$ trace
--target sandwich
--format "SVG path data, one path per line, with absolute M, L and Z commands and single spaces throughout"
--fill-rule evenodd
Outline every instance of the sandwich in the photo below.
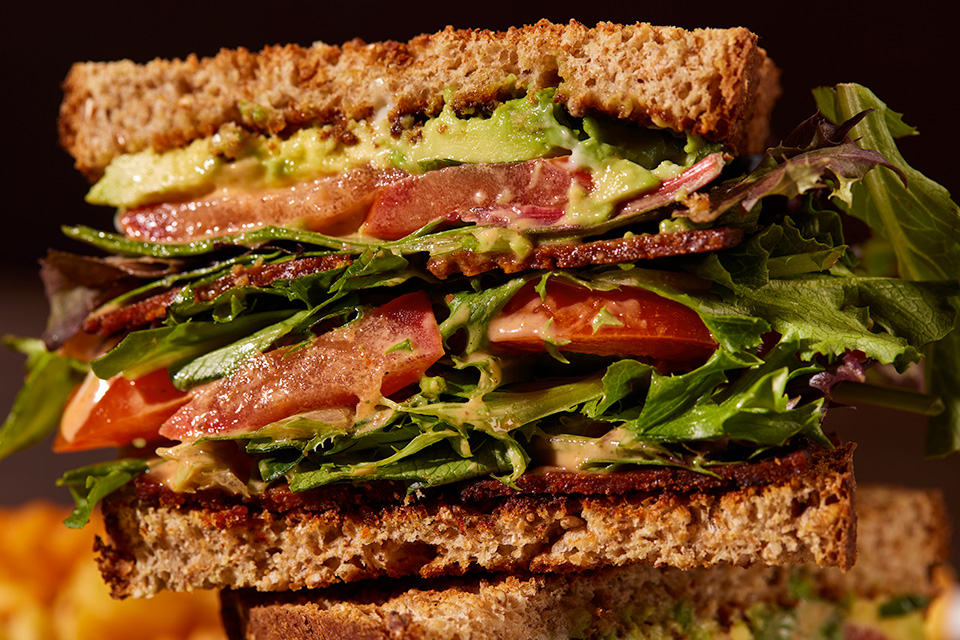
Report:
M 65 79 L 60 141 L 93 184 L 86 200 L 115 210 L 115 232 L 80 225 L 63 231 L 103 255 L 50 252 L 41 268 L 52 311 L 44 339 L 12 341 L 29 354 L 30 374 L 0 434 L 0 456 L 56 433 L 55 450 L 116 448 L 117 458 L 63 476 L 78 505 L 66 524 L 80 527 L 101 503 L 107 535 L 97 543 L 102 573 L 116 597 L 147 597 L 161 590 L 226 589 L 285 593 L 350 601 L 356 589 L 393 589 L 419 579 L 429 589 L 480 589 L 477 577 L 525 595 L 612 574 L 636 586 L 660 571 L 687 578 L 711 567 L 852 567 L 857 556 L 852 445 L 820 429 L 826 407 L 855 395 L 932 414 L 927 453 L 944 456 L 960 449 L 957 318 L 960 264 L 957 207 L 943 189 L 903 163 L 893 140 L 911 129 L 866 88 L 848 84 L 815 92 L 820 111 L 768 149 L 770 112 L 779 93 L 779 71 L 749 30 L 541 23 L 500 33 L 454 30 L 393 42 L 222 51 L 213 58 L 76 64 Z M 844 237 L 852 223 L 871 228 L 894 249 L 897 273 L 879 273 Z M 872 369 L 900 374 L 925 357 L 924 391 L 879 389 L 868 378 Z

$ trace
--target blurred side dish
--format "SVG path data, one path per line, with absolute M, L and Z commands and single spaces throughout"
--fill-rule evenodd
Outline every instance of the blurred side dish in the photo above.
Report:
M 181 593 L 165 593 L 148 600 L 114 600 L 100 578 L 93 556 L 93 538 L 103 530 L 98 519 L 82 530 L 69 529 L 60 523 L 70 512 L 65 507 L 44 502 L 36 502 L 16 508 L 0 508 L 0 640 L 140 640 L 222 640 L 225 636 L 220 626 L 218 600 L 213 592 Z

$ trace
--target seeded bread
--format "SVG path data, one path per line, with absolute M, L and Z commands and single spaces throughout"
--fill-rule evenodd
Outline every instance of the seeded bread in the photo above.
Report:
M 593 492 L 524 491 L 457 501 L 452 496 L 379 503 L 345 498 L 320 510 L 300 509 L 279 510 L 250 503 L 230 507 L 169 505 L 139 498 L 131 489 L 108 498 L 102 507 L 109 540 L 99 543 L 101 570 L 115 597 L 147 597 L 163 589 L 180 591 L 207 588 L 251 588 L 263 591 L 295 590 L 381 577 L 458 575 L 473 571 L 565 572 L 642 562 L 685 569 L 724 563 L 735 565 L 812 563 L 848 568 L 855 560 L 854 482 L 852 472 L 852 444 L 832 450 L 816 449 L 808 463 L 774 481 L 718 490 L 689 490 Z
M 270 640 L 295 637 L 311 640 L 349 638 L 353 639 L 534 640 L 609 637 L 631 627 L 642 632 L 635 637 L 679 638 L 691 636 L 690 620 L 698 620 L 701 630 L 717 632 L 711 637 L 724 637 L 725 628 L 758 602 L 792 607 L 797 590 L 790 585 L 805 577 L 813 594 L 839 603 L 853 595 L 874 599 L 906 594 L 936 596 L 938 588 L 932 574 L 942 561 L 947 535 L 946 520 L 930 521 L 932 514 L 944 515 L 942 496 L 930 491 L 867 487 L 857 491 L 861 550 L 857 565 L 845 573 L 832 569 L 720 565 L 707 569 L 678 570 L 641 564 L 570 575 L 485 577 L 477 579 L 388 580 L 278 595 L 243 591 L 226 591 L 221 594 L 224 625 L 231 640 Z M 901 571 L 905 562 L 913 566 L 905 573 Z M 899 556 L 904 562 L 890 562 Z
M 406 43 L 352 41 L 340 46 L 326 44 L 274 46 L 255 54 L 244 49 L 224 50 L 212 58 L 158 59 L 141 66 L 130 61 L 75 64 L 66 78 L 59 126 L 62 145 L 74 156 L 78 170 L 95 179 L 115 155 L 151 148 L 160 151 L 184 145 L 195 139 L 212 135 L 225 123 L 236 123 L 251 131 L 282 135 L 307 125 L 371 118 L 385 107 L 396 124 L 405 116 L 421 118 L 439 113 L 448 89 L 452 108 L 462 113 L 483 110 L 504 99 L 544 87 L 558 86 L 557 100 L 576 116 L 593 113 L 681 131 L 691 130 L 743 152 L 758 152 L 765 146 L 773 102 L 779 93 L 778 70 L 758 45 L 756 36 L 745 28 L 683 30 L 678 28 L 602 23 L 591 29 L 575 21 L 562 25 L 542 21 L 534 25 L 501 32 L 451 29 L 417 37 Z

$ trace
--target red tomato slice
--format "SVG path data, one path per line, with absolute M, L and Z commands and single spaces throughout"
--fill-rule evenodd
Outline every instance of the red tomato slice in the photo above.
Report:
M 139 439 L 156 441 L 161 424 L 189 400 L 189 395 L 173 387 L 165 368 L 134 380 L 118 376 L 104 381 L 90 373 L 74 394 L 64 410 L 59 433 L 53 445 L 54 450 L 60 452 L 85 450 L 104 447 L 118 447 L 128 445 Z
M 190 441 L 204 436 L 245 433 L 291 415 L 333 407 L 351 407 L 377 398 L 381 394 L 390 395 L 417 381 L 444 353 L 441 336 L 426 293 L 418 292 L 402 296 L 368 313 L 356 322 L 321 335 L 306 347 L 292 351 L 281 349 L 253 356 L 233 375 L 196 388 L 191 401 L 166 421 L 160 431 L 161 435 L 175 440 Z
M 375 189 L 408 175 L 400 170 L 375 171 L 369 167 L 361 167 L 340 174 L 325 176 L 279 188 L 268 188 L 249 191 L 237 188 L 224 188 L 197 198 L 146 205 L 123 211 L 118 218 L 119 225 L 128 237 L 154 243 L 183 243 L 202 238 L 250 230 L 268 225 L 287 226 L 298 222 L 311 230 L 332 235 L 346 234 L 356 231 L 370 205 Z
M 434 221 L 441 220 L 463 221 L 510 227 L 548 226 L 562 217 L 568 204 L 570 187 L 575 181 L 586 188 L 591 186 L 589 174 L 576 169 L 565 159 L 537 160 L 523 162 L 495 164 L 465 164 L 411 176 L 380 189 L 363 225 L 363 232 L 374 237 L 392 240 L 399 239 Z
M 492 344 L 504 350 L 523 351 L 545 351 L 545 343 L 552 342 L 561 351 L 606 355 L 638 356 L 654 360 L 661 370 L 689 369 L 705 362 L 716 349 L 717 344 L 699 316 L 690 308 L 641 288 L 627 287 L 610 291 L 595 291 L 552 280 L 547 283 L 545 300 L 530 283 L 511 299 L 499 316 L 490 323 L 488 336 Z

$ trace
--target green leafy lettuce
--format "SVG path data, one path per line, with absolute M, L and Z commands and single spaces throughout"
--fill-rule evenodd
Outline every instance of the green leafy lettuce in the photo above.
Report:
M 894 139 L 916 133 L 915 129 L 905 124 L 900 114 L 890 109 L 867 88 L 854 84 L 844 84 L 831 88 L 818 88 L 814 93 L 819 108 L 835 124 L 866 110 L 871 111 L 852 131 L 861 147 L 879 151 L 899 173 L 883 168 L 864 176 L 863 180 L 851 186 L 852 199 L 840 205 L 845 212 L 864 221 L 892 247 L 900 275 L 904 278 L 920 281 L 956 281 L 960 276 L 960 207 L 943 187 L 908 165 L 899 152 Z M 926 446 L 927 455 L 940 456 L 960 450 L 960 324 L 955 323 L 953 332 L 928 350 L 925 371 L 927 392 L 943 400 L 946 409 L 938 415 L 931 417 Z

